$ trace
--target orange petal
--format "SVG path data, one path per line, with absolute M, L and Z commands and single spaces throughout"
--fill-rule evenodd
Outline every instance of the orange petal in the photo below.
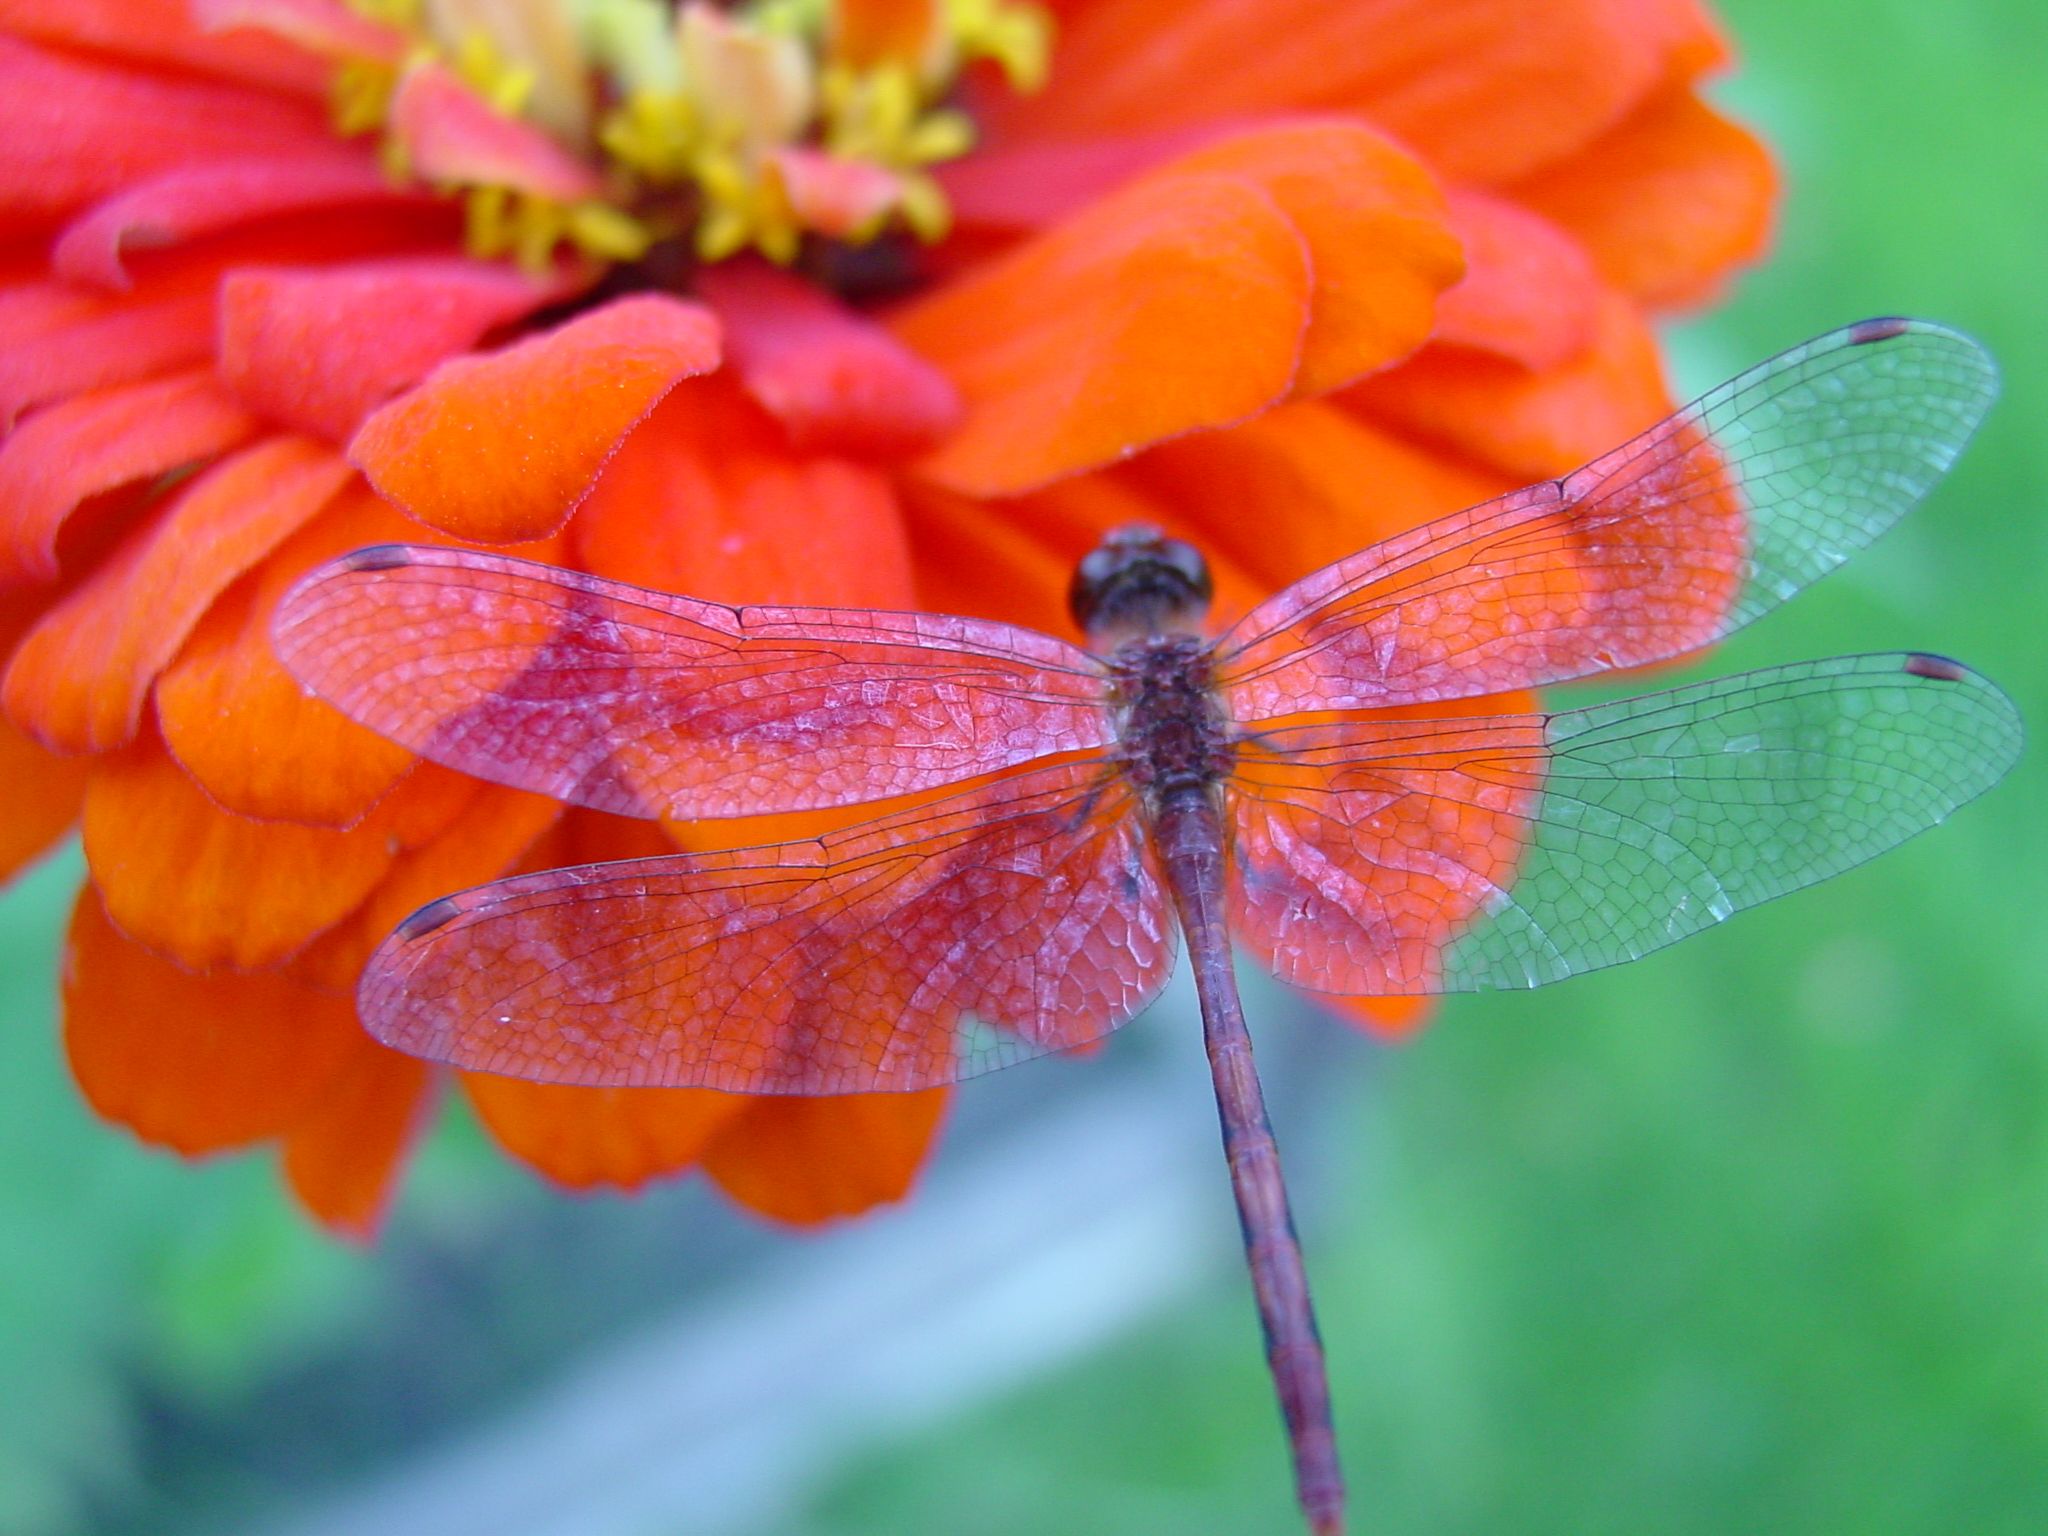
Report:
M 937 441 L 959 421 L 962 403 L 947 378 L 875 323 L 828 298 L 813 285 L 760 261 L 731 261 L 704 268 L 696 277 L 697 290 L 723 323 L 731 363 L 748 394 L 782 423 L 794 447 L 883 457 L 907 454 Z
M 1164 438 L 1245 418 L 1283 396 L 1293 383 L 1313 285 L 1301 236 L 1270 196 L 1240 176 L 1163 174 L 1146 178 L 901 312 L 892 325 L 898 336 L 949 374 L 967 402 L 968 416 L 954 435 L 918 466 L 932 480 L 971 495 L 1011 494 L 1122 456 Z
M 271 616 L 284 591 L 312 567 L 356 548 L 418 537 L 420 530 L 358 481 L 210 609 L 155 686 L 160 729 L 171 752 L 217 805 L 238 815 L 330 827 L 352 827 L 413 767 L 414 755 L 352 722 L 326 703 L 307 694 L 276 660 L 269 640 Z
M 345 1063 L 317 1104 L 291 1128 L 284 1145 L 283 1169 L 293 1193 L 312 1216 L 337 1235 L 363 1243 L 374 1237 L 395 1186 L 405 1154 L 431 1108 L 431 1075 L 425 1064 L 383 1047 L 357 1030 Z
M 0 722 L 0 784 L 7 785 L 8 803 L 6 818 L 0 820 L 0 881 L 12 877 L 53 845 L 76 821 L 82 802 L 87 773 L 85 760 L 58 758 L 10 726 Z
M 337 441 L 348 441 L 372 411 L 446 359 L 469 350 L 482 336 L 570 293 L 577 285 L 564 274 L 540 279 L 503 264 L 448 258 L 417 258 L 374 261 L 310 270 L 241 270 L 230 274 L 221 287 L 220 375 L 240 397 L 276 421 Z
M 682 378 L 712 370 L 719 362 L 719 330 L 708 310 L 652 294 L 621 299 L 491 355 L 453 359 L 368 419 L 350 446 L 349 455 L 381 492 L 417 518 L 457 536 L 492 544 L 539 537 L 562 525 L 626 435 Z
M 915 67 L 926 59 L 943 26 L 939 0 L 833 0 L 830 10 L 830 33 L 833 57 L 862 69 L 893 62 Z
M 58 751 L 105 751 L 133 738 L 149 686 L 217 595 L 330 500 L 349 478 L 348 466 L 331 450 L 305 438 L 269 438 L 220 463 L 193 481 L 170 505 L 123 541 L 113 556 L 49 611 L 18 649 L 0 687 L 0 701 L 15 722 Z
M 1317 1004 L 1366 1033 L 1390 1040 L 1404 1039 L 1420 1030 L 1437 1008 L 1437 999 L 1429 996 L 1345 997 L 1317 993 L 1314 999 Z
M 270 645 L 271 622 L 278 599 L 306 572 L 336 556 L 362 547 L 393 542 L 438 542 L 358 481 L 211 608 L 155 687 L 159 727 L 172 754 L 219 806 L 240 815 L 332 827 L 353 827 L 417 761 L 411 753 L 351 721 L 327 703 L 311 695 L 281 667 Z M 514 549 L 523 557 L 550 562 L 562 556 L 558 542 L 541 541 Z
M 808 1225 L 862 1213 L 874 1206 L 903 1198 L 930 1150 L 949 1096 L 944 1090 L 899 1094 L 869 1094 L 835 1097 L 762 1097 L 742 1100 L 746 1111 L 721 1128 L 701 1154 L 704 1172 L 736 1201 L 758 1213 L 788 1223 Z
M 1757 258 L 1769 239 L 1779 180 L 1768 151 L 1753 134 L 1725 118 L 1681 87 L 1654 96 L 1621 124 L 1569 160 L 1547 168 L 1515 187 L 1512 194 L 1584 240 L 1605 279 L 1652 307 L 1689 303 L 1709 295 L 1731 266 Z
M 1222 555 L 1249 572 L 1262 594 L 1379 541 L 1512 487 L 1510 482 L 1448 456 L 1430 452 L 1359 420 L 1330 402 L 1304 401 L 1287 405 L 1232 430 L 1165 444 L 1134 461 L 1122 474 L 1157 502 L 1175 508 L 1185 520 L 1185 534 L 1206 551 Z
M 1616 5 L 1607 0 L 1288 0 L 1190 5 L 1184 0 L 1104 0 L 1065 15 L 1048 87 L 1025 98 L 992 93 L 981 112 L 994 137 L 1065 139 L 1148 131 L 1280 111 L 1356 111 L 1456 179 L 1492 182 L 1521 175 L 1584 144 L 1669 76 L 1694 73 L 1719 59 L 1720 42 L 1697 7 L 1685 0 Z
M 1173 163 L 1170 174 L 1239 174 L 1265 191 L 1299 231 L 1308 249 L 1313 286 L 1310 318 L 1292 391 L 1298 395 L 1317 395 L 1398 360 L 1418 348 L 1431 334 L 1436 296 L 1464 273 L 1462 249 L 1447 224 L 1445 203 L 1429 173 L 1405 151 L 1362 124 L 1336 120 L 1259 129 L 1215 142 Z
M 82 395 L 34 414 L 0 445 L 0 522 L 7 530 L 7 542 L 0 546 L 0 580 L 54 581 L 58 575 L 57 538 L 67 518 L 86 499 L 128 483 L 155 477 L 228 451 L 257 433 L 258 421 L 222 391 L 209 369 Z
M 144 950 L 115 931 L 90 883 L 80 890 L 66 944 L 63 983 L 66 1049 L 74 1076 L 97 1113 L 128 1126 L 142 1139 L 191 1155 L 244 1144 L 285 1131 L 307 1113 L 329 1089 L 360 1035 L 350 1000 L 307 992 L 275 974 L 196 976 Z
M 1534 373 L 1499 359 L 1446 347 L 1432 347 L 1401 368 L 1353 387 L 1340 398 L 1371 420 L 1385 422 L 1500 469 L 1517 483 L 1562 473 L 1593 458 L 1667 415 L 1674 407 L 1664 386 L 1655 339 L 1637 309 L 1627 300 L 1609 292 L 1601 297 L 1594 347 L 1562 368 Z
M 460 1079 L 479 1117 L 501 1147 L 553 1181 L 578 1190 L 604 1186 L 633 1190 L 654 1177 L 681 1171 L 698 1160 L 706 1143 L 753 1102 L 743 1096 L 702 1090 L 606 1089 L 561 1086 L 465 1072 Z
M 477 787 L 474 782 L 424 764 L 356 827 L 345 832 L 237 817 L 213 805 L 152 736 L 94 763 L 83 810 L 84 850 L 110 917 L 129 937 L 196 970 L 274 966 L 349 914 L 367 898 L 404 848 L 426 841 L 454 817 Z
M 771 601 L 902 608 L 911 605 L 910 555 L 889 481 L 874 469 L 847 460 L 793 451 L 773 421 L 722 377 L 686 382 L 627 439 L 568 530 L 580 567 L 613 578 L 730 603 Z
M 1600 290 L 1591 259 L 1580 245 L 1549 221 L 1505 199 L 1463 188 L 1448 194 L 1453 223 L 1468 260 L 1465 278 L 1441 296 L 1436 308 L 1435 341 L 1491 353 L 1530 369 L 1554 368 L 1585 352 L 1594 343 Z
M 562 805 L 540 796 L 484 785 L 441 834 L 399 856 L 366 901 L 337 925 L 324 933 L 291 962 L 292 973 L 310 985 L 352 993 L 369 956 L 405 917 L 435 899 L 506 875 L 562 815 Z

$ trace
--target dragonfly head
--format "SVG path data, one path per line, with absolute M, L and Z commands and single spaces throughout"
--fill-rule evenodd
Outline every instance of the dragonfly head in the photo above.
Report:
M 1069 593 L 1070 611 L 1096 645 L 1150 634 L 1198 632 L 1207 614 L 1213 584 L 1204 558 L 1191 544 L 1168 537 L 1151 525 L 1131 524 L 1112 530 L 1078 565 Z

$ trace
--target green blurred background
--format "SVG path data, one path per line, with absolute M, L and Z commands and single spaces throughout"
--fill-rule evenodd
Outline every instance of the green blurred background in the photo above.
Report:
M 1293 1529 L 1285 1467 L 1191 1032 L 1141 1024 L 1101 1089 L 1054 1066 L 962 1096 L 927 1213 L 912 1211 L 824 1240 L 764 1234 L 691 1185 L 632 1200 L 561 1200 L 504 1166 L 459 1116 L 438 1130 L 378 1251 L 341 1250 L 303 1229 L 262 1158 L 183 1166 L 93 1122 L 66 1083 L 51 1021 L 52 961 L 75 851 L 25 879 L 0 906 L 7 1027 L 0 1035 L 0 1533 L 453 1530 L 481 1496 L 583 1457 L 588 1503 L 549 1510 L 543 1490 L 479 1530 L 1242 1534 Z M 1453 1002 L 1415 1043 L 1390 1051 L 1288 1016 L 1263 1029 L 1301 1195 L 1359 1529 L 1382 1533 L 2048 1532 L 2048 845 L 2039 754 L 1984 803 L 1885 860 L 1640 964 L 1542 993 Z M 1789 171 L 1778 256 L 1673 345 L 1681 385 L 1702 387 L 1808 334 L 1868 313 L 1931 315 L 1986 339 L 2006 370 L 2006 398 L 1944 489 L 1876 551 L 1724 649 L 1721 666 L 1914 646 L 1966 657 L 2048 722 L 2048 374 L 2041 263 L 2048 252 L 2048 23 L 2031 0 L 1830 6 L 1724 2 L 1745 65 L 1719 97 L 1767 130 Z

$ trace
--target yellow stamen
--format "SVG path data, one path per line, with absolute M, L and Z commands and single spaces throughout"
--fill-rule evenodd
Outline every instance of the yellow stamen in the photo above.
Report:
M 403 143 L 390 129 L 391 100 L 407 71 L 423 61 L 442 65 L 496 111 L 544 131 L 573 156 L 598 152 L 605 194 L 569 205 L 504 186 L 445 187 L 463 200 L 466 247 L 479 256 L 509 257 L 533 269 L 549 266 L 564 245 L 600 262 L 638 260 L 656 240 L 683 236 L 707 262 L 750 248 L 788 263 L 808 235 L 859 244 L 897 227 L 927 242 L 944 237 L 952 216 L 931 168 L 968 153 L 976 140 L 972 120 L 947 104 L 962 69 L 989 60 L 1019 89 L 1033 89 L 1046 78 L 1052 35 L 1050 14 L 1026 0 L 940 0 L 916 58 L 884 58 L 856 66 L 834 55 L 833 0 L 345 0 L 356 13 L 403 33 L 412 51 L 398 66 L 365 57 L 338 61 L 329 90 L 333 122 L 342 134 L 379 133 L 383 163 L 395 179 L 415 179 Z

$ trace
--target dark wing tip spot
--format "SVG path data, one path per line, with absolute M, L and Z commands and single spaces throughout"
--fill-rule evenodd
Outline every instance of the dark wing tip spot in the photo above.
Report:
M 433 932 L 460 915 L 462 908 L 455 899 L 443 897 L 423 906 L 401 922 L 396 931 L 397 938 L 404 942 L 413 941 Z
M 1907 319 L 1895 317 L 1879 317 L 1859 322 L 1850 328 L 1848 340 L 1853 345 L 1863 345 L 1890 339 L 1906 333 L 1912 328 L 1913 322 Z
M 413 552 L 407 545 L 387 544 L 358 549 L 340 558 L 337 564 L 343 569 L 350 571 L 383 571 L 413 564 Z
M 1966 680 L 1969 674 L 1963 666 L 1949 659 L 1931 654 L 1917 653 L 1906 658 L 1904 669 L 1910 675 L 1935 680 L 1950 682 L 1960 682 Z

